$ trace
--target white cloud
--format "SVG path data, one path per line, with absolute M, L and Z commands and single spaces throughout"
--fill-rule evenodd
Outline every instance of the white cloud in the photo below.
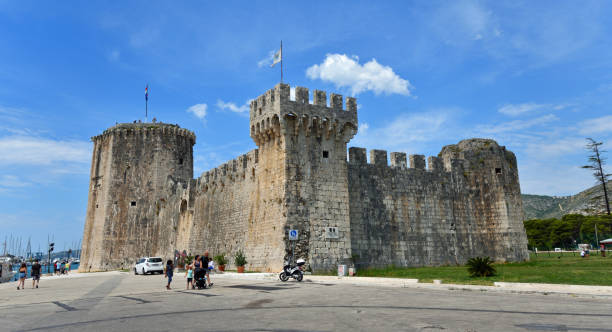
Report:
M 526 129 L 545 124 L 551 122 L 559 120 L 559 118 L 552 114 L 547 115 L 527 120 L 516 120 L 505 122 L 499 124 L 493 125 L 480 125 L 476 126 L 476 132 L 477 132 L 489 135 L 494 134 L 499 134 L 509 132 L 515 132 Z
M 579 123 L 579 132 L 584 135 L 596 134 L 607 133 L 612 133 L 612 115 L 608 115 L 610 116 L 605 116 L 597 118 L 589 119 L 583 121 Z
M 360 124 L 358 133 L 353 140 L 351 144 L 355 146 L 362 146 L 370 148 L 376 148 L 395 149 L 401 151 L 418 151 L 423 143 L 438 139 L 443 135 L 448 135 L 448 132 L 442 129 L 448 129 L 451 118 L 451 114 L 456 111 L 449 109 L 437 109 L 425 113 L 407 114 L 402 114 L 386 125 L 381 127 L 373 128 L 367 123 Z
M 218 100 L 216 104 L 218 108 L 222 110 L 226 110 L 237 113 L 244 113 L 249 111 L 250 109 L 250 101 L 252 100 L 247 100 L 244 104 L 239 106 L 232 102 L 225 102 L 221 100 Z
M 90 147 L 90 143 L 81 141 L 60 141 L 36 137 L 16 136 L 0 137 L 0 165 L 49 165 L 55 163 L 89 163 L 91 158 Z
M 517 116 L 522 114 L 546 109 L 555 111 L 564 109 L 572 105 L 569 104 L 540 104 L 529 102 L 530 103 L 514 104 L 506 104 L 499 108 L 497 112 L 510 116 Z
M 473 1 L 454 1 L 446 6 L 441 6 L 439 11 L 435 14 L 430 23 L 433 29 L 438 33 L 445 43 L 453 45 L 457 45 L 495 38 L 501 36 L 502 32 L 497 20 L 492 11 L 487 9 L 477 2 Z
M 207 112 L 207 104 L 197 104 L 190 106 L 187 110 L 187 112 L 194 114 L 198 119 L 204 120 L 206 116 Z
M 356 95 L 365 91 L 372 91 L 376 94 L 397 94 L 409 96 L 413 87 L 409 81 L 398 76 L 391 67 L 381 65 L 374 59 L 361 65 L 357 56 L 349 57 L 345 54 L 327 54 L 325 60 L 320 64 L 316 64 L 308 68 L 306 72 L 307 77 L 311 79 L 318 79 L 335 84 L 338 88 L 350 88 L 352 95 Z
M 25 181 L 14 175 L 4 175 L 0 176 L 0 188 L 16 188 L 25 187 L 30 185 L 31 184 L 26 181 Z

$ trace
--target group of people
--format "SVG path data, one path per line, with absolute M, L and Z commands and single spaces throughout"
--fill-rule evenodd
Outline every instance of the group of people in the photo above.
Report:
M 65 261 L 59 262 L 61 261 L 56 261 L 54 264 L 54 272 L 57 276 L 58 275 L 68 274 L 70 270 L 70 263 L 69 261 Z
M 187 278 L 187 282 L 186 289 L 195 289 L 194 277 L 200 270 L 205 269 L 206 281 L 208 287 L 214 286 L 210 279 L 209 271 L 214 270 L 214 265 L 213 260 L 209 256 L 209 252 L 205 251 L 204 255 L 195 255 L 194 261 L 186 263 L 185 270 L 185 277 Z M 172 281 L 174 270 L 174 265 L 172 260 L 168 260 L 166 265 L 165 272 L 165 276 L 168 280 L 167 284 L 166 289 L 171 290 L 170 285 Z
M 38 288 L 41 272 L 42 267 L 37 259 L 31 266 L 32 288 Z M 19 279 L 18 283 L 17 290 L 23 290 L 25 287 L 25 280 L 27 276 L 27 266 L 24 261 L 20 266 L 18 273 L 19 273 Z

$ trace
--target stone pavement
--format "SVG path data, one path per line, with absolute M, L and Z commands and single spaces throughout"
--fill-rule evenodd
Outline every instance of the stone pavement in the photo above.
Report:
M 347 277 L 306 275 L 303 282 L 325 283 L 359 285 L 365 286 L 396 287 L 441 290 L 458 290 L 499 292 L 510 293 L 534 293 L 547 295 L 552 294 L 588 297 L 595 297 L 612 298 L 612 286 L 604 286 L 571 285 L 557 284 L 523 283 L 495 282 L 493 286 L 475 285 L 453 284 L 419 283 L 417 279 L 395 278 L 367 277 Z M 252 280 L 278 280 L 278 273 L 252 273 L 240 274 L 232 272 L 226 272 L 218 277 L 222 278 Z
M 86 331 L 167 331 L 190 330 L 227 331 L 398 331 L 575 331 L 612 331 L 612 299 L 605 297 L 596 297 L 534 294 L 514 294 L 501 287 L 491 287 L 494 291 L 475 291 L 469 288 L 456 289 L 443 285 L 421 284 L 394 279 L 376 280 L 315 276 L 308 276 L 302 284 L 292 280 L 284 283 L 274 279 L 274 274 L 235 274 L 213 275 L 214 288 L 204 290 L 185 290 L 185 280 L 182 273 L 176 273 L 172 291 L 164 290 L 165 280 L 161 275 L 138 276 L 122 272 L 74 274 L 66 277 L 42 278 L 40 289 L 31 289 L 31 280 L 26 280 L 26 290 L 16 291 L 16 283 L 0 284 L 0 331 L 35 331 L 39 330 Z

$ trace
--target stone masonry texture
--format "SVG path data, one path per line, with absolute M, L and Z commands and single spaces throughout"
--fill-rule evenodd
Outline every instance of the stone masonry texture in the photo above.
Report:
M 295 87 L 295 100 L 290 100 L 290 85 L 279 84 L 250 103 L 250 134 L 257 148 L 193 179 L 193 149 L 195 135 L 190 131 L 166 123 L 137 123 L 119 124 L 92 138 L 94 145 L 88 203 L 80 271 L 91 271 L 130 268 L 139 257 L 154 256 L 173 258 L 176 250 L 198 255 L 207 250 L 213 255 L 224 253 L 233 267 L 233 255 L 240 249 L 247 255 L 247 270 L 280 271 L 285 260 L 303 257 L 312 271 L 331 271 L 339 264 L 353 264 L 360 268 L 375 266 L 427 266 L 464 263 L 471 257 L 488 256 L 498 261 L 520 261 L 528 259 L 516 158 L 513 153 L 489 139 L 471 139 L 444 147 L 438 156 L 426 158 L 422 155 L 392 152 L 389 159 L 385 150 L 371 150 L 369 162 L 366 149 L 353 147 L 347 150 L 347 144 L 358 131 L 356 99 L 335 94 L 314 90 L 311 104 L 308 88 Z M 291 242 L 287 234 L 292 229 L 298 230 L 300 239 Z

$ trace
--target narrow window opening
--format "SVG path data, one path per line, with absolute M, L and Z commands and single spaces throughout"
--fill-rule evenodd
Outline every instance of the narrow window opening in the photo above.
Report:
M 96 206 L 97 209 L 99 207 L 97 203 Z
M 323 151 L 323 158 L 328 158 L 329 156 L 329 151 Z
M 136 206 L 136 201 L 131 201 L 131 205 L 130 203 L 131 206 Z
M 180 158 L 179 160 L 179 164 L 182 165 L 183 163 L 183 158 Z
M 262 109 L 260 107 L 259 109 L 259 115 L 263 114 L 262 113 Z
M 495 168 L 495 174 L 499 175 L 502 174 L 502 169 L 500 168 Z

